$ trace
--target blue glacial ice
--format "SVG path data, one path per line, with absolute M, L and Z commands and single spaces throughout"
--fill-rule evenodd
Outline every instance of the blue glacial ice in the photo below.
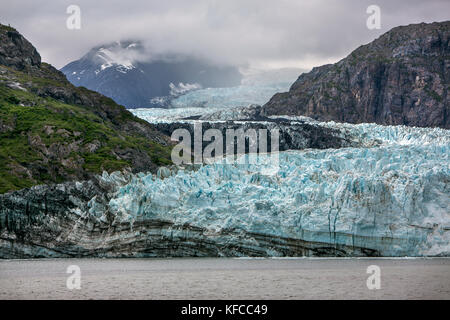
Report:
M 109 202 L 110 210 L 126 221 L 154 218 L 202 227 L 215 232 L 227 229 L 333 244 L 341 244 L 378 250 L 384 256 L 450 255 L 450 163 L 449 159 L 450 143 L 450 131 L 441 129 L 427 129 L 404 127 L 387 127 L 371 124 L 352 125 L 329 122 L 319 124 L 334 127 L 356 139 L 369 141 L 375 138 L 381 142 L 378 147 L 291 151 L 279 152 L 279 166 L 274 171 L 263 171 L 264 167 L 274 167 L 265 155 L 245 155 L 245 157 L 255 157 L 259 164 L 231 164 L 215 163 L 203 166 L 195 171 L 181 170 L 171 173 L 169 169 L 161 169 L 159 176 L 141 173 L 136 175 L 127 184 L 117 182 L 117 191 Z M 117 176 L 104 173 L 102 179 L 110 183 L 118 180 Z
M 244 77 L 240 86 L 225 88 L 204 88 L 196 90 L 190 90 L 184 85 L 180 88 L 170 88 L 177 89 L 170 98 L 169 108 L 149 108 L 129 109 L 132 113 L 150 122 L 166 122 L 192 116 L 199 116 L 221 110 L 247 106 L 253 104 L 264 104 L 277 92 L 288 91 L 292 84 L 303 70 L 292 68 L 278 69 L 269 71 L 253 70 L 243 70 Z M 163 98 L 165 104 L 167 96 Z
M 289 82 L 266 85 L 243 85 L 238 87 L 226 88 L 209 88 L 192 91 L 171 101 L 171 108 L 138 108 L 129 110 L 135 115 L 151 123 L 168 122 L 192 116 L 199 116 L 225 110 L 230 110 L 238 107 L 247 106 L 251 104 L 264 104 L 277 92 L 289 89 Z
M 244 75 L 240 86 L 225 88 L 207 88 L 191 91 L 171 101 L 171 108 L 184 108 L 201 107 L 211 109 L 220 109 L 246 106 L 252 104 L 263 104 L 269 101 L 272 96 L 278 92 L 288 91 L 290 87 L 304 70 L 293 68 L 287 68 L 268 70 L 248 69 L 241 71 Z
M 207 113 L 213 112 L 217 109 L 194 107 L 188 108 L 175 108 L 171 109 L 161 108 L 143 108 L 129 109 L 134 115 L 151 123 L 168 123 L 185 118 L 193 116 L 198 116 Z
M 209 88 L 192 91 L 175 99 L 170 103 L 173 108 L 197 107 L 213 109 L 224 108 L 230 108 L 242 106 L 246 106 L 250 104 L 265 104 L 275 93 L 280 92 L 287 91 L 292 83 L 293 82 L 281 82 L 283 83 L 247 85 L 243 85 L 229 88 Z

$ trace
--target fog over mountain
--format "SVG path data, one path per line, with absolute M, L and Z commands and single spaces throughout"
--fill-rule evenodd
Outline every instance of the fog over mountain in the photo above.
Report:
M 193 90 L 204 88 L 227 87 L 240 85 L 242 76 L 237 67 L 221 65 L 215 65 L 203 59 L 190 56 L 162 54 L 154 55 L 146 50 L 140 41 L 123 41 L 95 47 L 78 60 L 72 62 L 60 69 L 75 86 L 82 86 L 97 91 L 113 99 L 117 102 L 129 108 L 142 107 L 166 107 L 172 99 Z
M 154 54 L 178 54 L 201 57 L 218 63 L 267 68 L 294 67 L 306 69 L 340 60 L 361 44 L 368 43 L 393 27 L 415 23 L 449 20 L 450 2 L 445 0 L 412 1 L 362 0 L 349 0 L 345 1 L 331 0 L 299 1 L 288 0 L 260 2 L 256 0 L 240 1 L 236 0 L 224 1 L 197 0 L 193 1 L 172 0 L 163 2 L 154 0 L 147 1 L 139 0 L 121 2 L 80 0 L 75 3 L 70 0 L 55 1 L 45 0 L 38 1 L 14 0 L 4 4 L 0 13 L 1 22 L 13 25 L 35 45 L 45 61 L 59 68 L 81 57 L 93 47 L 119 40 L 138 39 Z M 81 30 L 66 29 L 67 6 L 77 4 L 81 10 Z M 366 26 L 367 6 L 377 4 L 381 10 L 381 29 L 369 30 Z

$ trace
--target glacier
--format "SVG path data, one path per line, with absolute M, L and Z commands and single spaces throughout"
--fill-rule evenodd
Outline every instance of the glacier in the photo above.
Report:
M 160 106 L 160 109 L 176 109 L 181 113 L 191 112 L 189 116 L 195 116 L 220 110 L 246 106 L 253 104 L 263 104 L 269 101 L 272 96 L 278 92 L 287 91 L 303 70 L 294 68 L 289 68 L 269 70 L 262 70 L 247 68 L 240 68 L 243 77 L 240 85 L 231 87 L 203 88 L 197 83 L 188 83 L 170 84 L 170 96 L 154 97 L 153 102 L 155 106 Z M 148 115 L 156 115 L 151 110 L 147 109 Z M 145 110 L 142 107 L 138 113 L 143 114 Z M 129 111 L 134 113 L 134 109 Z
M 450 135 L 448 130 L 403 127 L 385 127 L 373 124 L 356 125 L 332 123 L 321 124 L 341 129 L 343 133 L 353 135 L 355 139 L 378 139 L 382 144 L 377 147 L 287 151 L 279 153 L 279 167 L 268 174 L 264 167 L 272 167 L 271 158 L 266 155 L 247 154 L 243 157 L 258 157 L 245 164 L 240 163 L 228 164 L 221 162 L 201 166 L 198 170 L 179 170 L 161 169 L 156 176 L 151 174 L 139 174 L 133 177 L 130 182 L 118 187 L 113 198 L 109 202 L 109 211 L 129 222 L 150 219 L 170 221 L 176 225 L 190 224 L 217 233 L 227 230 L 239 230 L 247 234 L 262 234 L 269 237 L 278 237 L 345 246 L 367 248 L 377 251 L 383 256 L 422 256 L 450 254 L 450 164 L 449 159 Z M 110 183 L 118 178 L 104 173 L 101 179 Z
M 292 83 L 293 82 L 279 82 L 281 83 L 261 84 L 244 84 L 239 86 L 227 88 L 207 88 L 191 91 L 171 101 L 171 108 L 184 108 L 193 107 L 214 109 L 233 108 L 233 107 L 246 106 L 250 104 L 265 104 L 275 93 L 280 92 L 287 91 Z
M 299 74 L 305 70 L 294 68 L 286 68 L 267 70 L 262 70 L 254 68 L 241 68 L 240 71 L 243 75 L 241 85 L 233 87 L 215 88 L 206 88 L 191 91 L 172 100 L 170 104 L 170 108 L 205 108 L 211 110 L 222 110 L 237 107 L 241 107 L 253 104 L 265 104 L 275 93 L 288 91 L 293 82 L 297 79 Z
M 185 256 L 367 256 L 401 257 L 406 256 L 450 256 L 450 131 L 445 129 L 322 122 L 303 117 L 276 116 L 286 120 L 283 125 L 309 124 L 325 131 L 331 129 L 350 143 L 322 149 L 306 147 L 269 154 L 244 154 L 234 162 L 220 161 L 208 164 L 182 167 L 161 167 L 156 173 L 106 172 L 92 180 L 34 187 L 0 195 L 0 258 L 67 257 L 162 257 Z M 154 121 L 169 121 L 176 126 L 183 109 L 159 114 Z M 219 116 L 229 116 L 228 112 L 217 113 L 214 121 L 225 123 Z M 142 116 L 154 114 L 142 109 Z M 252 127 L 253 121 L 240 121 Z M 239 119 L 242 113 L 232 111 Z

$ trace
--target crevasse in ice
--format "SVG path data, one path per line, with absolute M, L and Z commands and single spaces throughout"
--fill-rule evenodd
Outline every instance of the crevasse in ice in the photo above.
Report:
M 334 244 L 344 244 L 379 250 L 385 256 L 450 255 L 450 164 L 449 160 L 450 134 L 448 130 L 401 127 L 390 127 L 368 124 L 355 125 L 331 123 L 319 123 L 337 128 L 354 139 L 367 140 L 378 139 L 381 143 L 379 147 L 291 151 L 279 152 L 279 165 L 272 171 L 262 169 L 274 166 L 272 161 L 263 155 L 245 155 L 254 158 L 257 164 L 230 164 L 216 163 L 203 166 L 196 171 L 179 171 L 171 175 L 166 172 L 163 179 L 151 174 L 138 174 L 128 183 L 120 186 L 109 204 L 111 211 L 128 220 L 155 218 L 172 221 L 178 224 L 186 223 L 216 231 L 229 228 L 268 235 Z M 104 174 L 103 180 L 116 180 L 113 176 Z
M 273 116 L 270 118 L 284 118 L 290 120 L 295 124 L 296 120 L 324 127 L 336 129 L 340 131 L 342 135 L 360 141 L 370 143 L 368 142 L 378 141 L 384 144 L 401 145 L 422 145 L 426 144 L 443 145 L 448 144 L 450 140 L 450 134 L 449 130 L 438 128 L 428 128 L 412 127 L 400 125 L 396 126 L 384 126 L 371 123 L 352 124 L 346 123 L 338 123 L 333 121 L 325 122 L 316 121 L 308 117 L 298 116 Z

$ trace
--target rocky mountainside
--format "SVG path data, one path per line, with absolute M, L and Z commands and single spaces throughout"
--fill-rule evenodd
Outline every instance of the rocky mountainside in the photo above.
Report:
M 336 63 L 314 68 L 311 72 L 302 74 L 288 92 L 276 94 L 264 107 L 264 115 L 300 115 L 307 116 L 320 120 L 332 120 L 353 123 L 373 122 L 386 125 L 398 125 L 402 124 L 410 126 L 450 128 L 450 98 L 448 94 L 450 81 L 450 21 L 428 24 L 424 23 L 394 28 L 369 44 L 359 47 L 347 57 Z
M 87 179 L 104 170 L 109 171 L 130 167 L 135 171 L 155 170 L 159 165 L 170 161 L 170 151 L 169 138 L 159 132 L 151 125 L 136 117 L 112 100 L 96 92 L 73 86 L 62 73 L 48 64 L 42 62 L 37 50 L 21 34 L 11 27 L 0 25 L 0 193 L 44 183 L 61 182 L 74 179 L 81 180 Z
M 61 70 L 67 77 L 70 82 L 77 86 L 83 86 L 89 89 L 94 90 L 112 98 L 117 102 L 124 105 L 128 108 L 145 107 L 164 107 L 175 97 L 190 90 L 211 87 L 228 87 L 240 85 L 242 76 L 237 68 L 229 66 L 218 66 L 212 65 L 200 59 L 191 57 L 179 57 L 175 56 L 153 57 L 149 62 L 147 58 L 148 54 L 139 41 L 124 41 L 96 47 L 92 49 L 81 58 L 66 65 Z

